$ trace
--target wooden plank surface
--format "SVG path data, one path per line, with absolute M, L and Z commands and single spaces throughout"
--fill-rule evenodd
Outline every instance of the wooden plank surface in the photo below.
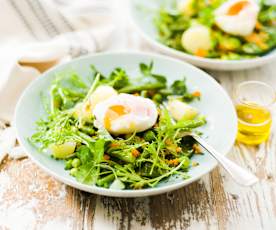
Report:
M 61 230 L 66 229 L 93 229 L 97 230 L 122 229 L 140 230 L 157 229 L 190 229 L 194 230 L 213 229 L 254 229 L 276 229 L 276 130 L 273 126 L 273 132 L 268 142 L 256 147 L 248 147 L 241 144 L 236 144 L 229 153 L 229 157 L 244 167 L 256 173 L 261 179 L 260 183 L 250 188 L 241 187 L 233 182 L 222 168 L 218 167 L 198 181 L 181 189 L 170 193 L 152 197 L 131 199 L 103 197 L 83 192 L 64 185 L 46 174 L 35 165 L 30 159 L 16 160 L 7 159 L 0 168 L 0 229 L 57 229 Z M 246 80 L 262 80 L 276 88 L 276 77 L 275 70 L 276 62 L 250 71 L 222 72 L 208 71 L 228 92 L 232 97 L 234 87 L 240 82 Z M 121 41 L 125 44 L 116 48 L 119 49 L 127 47 L 145 50 L 150 50 L 147 45 L 137 42 L 136 35 L 131 32 L 128 39 Z
M 276 173 L 276 140 L 275 127 L 269 141 L 257 147 L 248 147 L 241 144 L 236 144 L 228 155 L 236 162 L 254 172 L 261 178 L 260 183 L 250 188 L 241 187 L 233 182 L 225 172 L 219 167 L 198 181 L 190 185 L 171 193 L 147 198 L 128 199 L 103 197 L 79 191 L 64 185 L 47 175 L 28 159 L 18 161 L 8 160 L 1 166 L 0 175 L 0 226 L 5 229 L 143 229 L 276 229 L 276 185 L 275 181 Z M 231 73 L 223 72 L 210 72 L 231 95 L 234 87 L 241 81 L 252 79 L 260 79 L 274 86 L 276 82 L 274 70 L 275 63 L 259 69 Z

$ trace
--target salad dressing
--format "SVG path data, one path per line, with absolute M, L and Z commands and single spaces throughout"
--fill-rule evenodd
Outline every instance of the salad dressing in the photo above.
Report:
M 238 129 L 237 140 L 247 144 L 255 145 L 253 144 L 259 144 L 267 140 L 269 136 L 272 122 L 272 119 L 271 114 L 268 108 L 263 107 L 253 103 L 249 103 L 245 104 L 240 104 L 236 105 L 236 109 L 238 118 Z

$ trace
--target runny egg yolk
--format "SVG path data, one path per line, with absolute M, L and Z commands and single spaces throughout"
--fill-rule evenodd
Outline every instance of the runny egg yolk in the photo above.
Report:
M 105 127 L 107 131 L 114 135 L 127 134 L 137 132 L 141 132 L 150 128 L 155 124 L 158 117 L 157 109 L 155 103 L 149 99 L 139 96 L 135 96 L 128 94 L 120 94 L 110 97 L 110 98 L 99 103 L 94 107 L 93 113 L 96 119 L 95 122 L 103 127 Z
M 104 125 L 106 129 L 110 129 L 111 127 L 112 122 L 121 116 L 125 115 L 126 114 L 130 113 L 130 109 L 122 105 L 112 105 L 114 106 L 110 106 L 106 112 L 104 119 Z
M 237 2 L 231 6 L 228 10 L 227 15 L 231 16 L 239 14 L 239 12 L 245 8 L 249 3 L 248 1 L 239 1 L 241 2 Z

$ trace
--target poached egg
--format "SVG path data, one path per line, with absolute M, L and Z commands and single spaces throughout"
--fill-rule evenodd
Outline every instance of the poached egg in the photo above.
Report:
M 97 104 L 92 112 L 95 117 L 97 122 L 104 126 L 111 134 L 119 135 L 120 134 L 127 134 L 137 132 L 141 132 L 146 130 L 152 127 L 156 122 L 158 115 L 157 108 L 153 101 L 147 98 L 122 93 L 117 95 L 112 96 L 105 100 Z
M 260 8 L 257 3 L 253 0 L 229 0 L 221 5 L 220 7 L 216 9 L 215 13 L 215 22 L 218 27 L 225 32 L 230 34 L 242 36 L 246 36 L 252 33 L 255 27 L 257 20 L 257 18 Z

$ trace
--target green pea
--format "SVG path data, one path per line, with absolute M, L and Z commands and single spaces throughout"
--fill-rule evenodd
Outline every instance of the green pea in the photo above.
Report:
M 161 103 L 163 98 L 162 99 L 162 95 L 158 93 L 154 95 L 152 99 L 154 99 L 152 100 L 158 103 Z
M 190 159 L 188 157 L 184 156 L 181 158 L 181 162 L 183 159 L 184 161 L 182 165 L 182 168 L 185 169 L 187 169 L 190 165 Z
M 145 132 L 143 136 L 146 141 L 151 141 L 155 140 L 155 135 L 153 131 L 149 130 L 150 131 Z
M 70 159 L 66 161 L 65 164 L 65 170 L 68 170 L 72 168 L 72 159 Z
M 75 169 L 76 168 L 79 166 L 80 166 L 81 162 L 80 159 L 76 158 L 75 157 L 72 161 L 72 165 Z
M 78 170 L 77 168 L 72 168 L 70 171 L 70 175 L 75 177 Z

